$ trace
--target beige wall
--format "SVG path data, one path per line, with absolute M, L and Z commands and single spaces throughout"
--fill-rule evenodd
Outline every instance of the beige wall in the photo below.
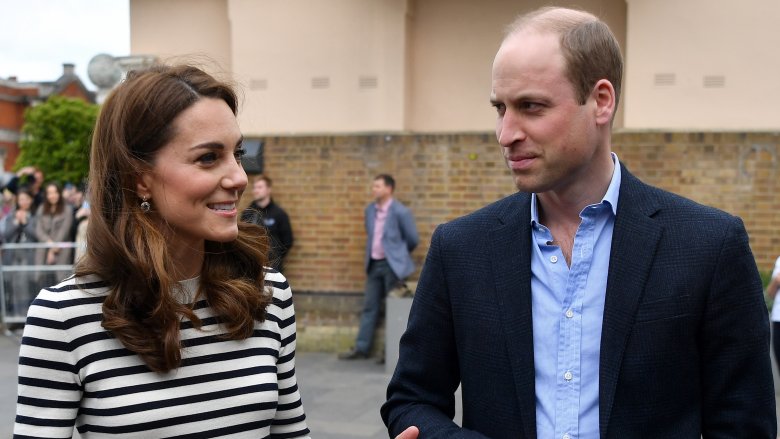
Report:
M 238 79 L 246 97 L 241 119 L 242 129 L 249 136 L 328 133 L 395 132 L 463 132 L 493 130 L 494 116 L 487 102 L 490 85 L 490 65 L 505 26 L 519 13 L 547 4 L 541 0 L 296 0 L 130 0 L 132 54 L 180 55 L 207 54 Z M 600 15 L 613 29 L 626 53 L 626 74 L 622 104 L 616 123 L 616 128 L 680 130 L 776 130 L 780 128 L 780 57 L 771 55 L 780 44 L 780 34 L 774 21 L 780 14 L 780 3 L 776 0 L 684 0 L 582 0 L 576 3 L 551 2 L 562 6 L 577 5 Z M 327 81 L 320 89 L 312 86 L 316 81 Z
M 492 61 L 502 39 L 505 27 L 519 14 L 547 5 L 556 5 L 582 8 L 598 15 L 608 23 L 624 48 L 626 0 L 582 0 L 578 2 L 531 0 L 496 0 L 484 1 L 462 0 L 413 0 L 410 10 L 410 38 L 413 43 L 410 50 L 410 98 L 408 108 L 408 129 L 416 132 L 481 131 L 494 129 L 495 114 L 489 103 Z M 615 124 L 620 126 L 620 113 Z
M 131 54 L 148 55 L 156 55 L 163 59 L 182 57 L 194 59 L 216 73 L 221 70 L 229 71 L 231 66 L 230 47 L 230 26 L 227 14 L 227 0 L 130 0 L 130 24 Z
M 491 64 L 506 25 L 518 14 L 545 4 L 541 1 L 484 0 L 298 0 L 291 2 L 280 0 L 131 0 L 131 50 L 133 54 L 154 54 L 162 56 L 203 53 L 218 61 L 241 85 L 246 99 L 239 121 L 245 134 L 251 136 L 327 133 L 396 132 L 461 132 L 493 130 L 494 113 L 489 104 Z M 599 14 L 612 26 L 622 43 L 625 39 L 625 0 L 582 0 L 578 5 Z
M 780 45 L 780 31 L 776 21 L 780 15 L 780 2 L 776 0 L 628 0 L 628 55 L 626 88 L 625 127 L 635 129 L 709 130 L 759 130 L 780 128 L 780 57 L 775 53 Z M 656 74 L 668 75 L 658 78 L 667 85 L 656 84 Z M 705 87 L 705 79 L 709 75 L 709 87 Z
M 232 59 L 236 78 L 245 85 L 246 105 L 241 118 L 242 131 L 254 134 L 374 131 L 398 131 L 403 129 L 405 25 L 406 0 L 298 0 L 291 2 L 280 0 L 229 0 L 229 14 L 233 29 Z M 317 80 L 321 88 L 313 87 Z

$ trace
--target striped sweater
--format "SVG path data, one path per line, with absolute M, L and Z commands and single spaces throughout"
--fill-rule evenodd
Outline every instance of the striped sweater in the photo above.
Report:
M 82 438 L 122 437 L 127 438 L 304 438 L 309 434 L 295 376 L 294 361 L 296 333 L 291 290 L 286 280 L 279 272 L 269 271 L 265 284 L 273 288 L 273 303 L 267 307 L 267 320 L 256 324 L 253 336 L 241 341 L 219 339 L 223 331 L 205 300 L 195 304 L 195 311 L 204 325 L 197 331 L 187 319 L 181 323 L 182 363 L 180 367 L 167 373 L 156 373 L 149 370 L 138 356 L 126 349 L 101 326 L 101 306 L 108 290 L 106 284 L 92 279 L 69 279 L 54 287 L 42 290 L 29 309 L 19 356 L 19 384 L 14 438 L 70 438 L 75 426 Z M 191 293 L 197 290 L 198 279 L 181 283 Z

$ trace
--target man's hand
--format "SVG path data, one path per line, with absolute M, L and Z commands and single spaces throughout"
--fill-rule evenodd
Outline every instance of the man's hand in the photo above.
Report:
M 395 439 L 417 439 L 419 435 L 419 430 L 416 426 L 413 426 L 409 427 L 396 437 Z

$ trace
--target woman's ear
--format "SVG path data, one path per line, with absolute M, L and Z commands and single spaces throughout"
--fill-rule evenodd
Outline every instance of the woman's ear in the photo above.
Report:
M 592 96 L 596 105 L 596 120 L 598 124 L 611 124 L 614 115 L 616 110 L 616 99 L 615 90 L 611 82 L 605 79 L 601 79 L 596 83 L 592 92 Z
M 152 181 L 151 177 L 148 173 L 144 173 L 137 176 L 136 190 L 139 198 L 151 198 L 151 185 Z

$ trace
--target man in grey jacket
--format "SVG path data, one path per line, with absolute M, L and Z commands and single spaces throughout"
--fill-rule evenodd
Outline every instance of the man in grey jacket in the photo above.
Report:
M 415 267 L 410 254 L 420 241 L 413 216 L 408 208 L 393 198 L 395 182 L 392 176 L 380 173 L 373 181 L 372 192 L 376 201 L 365 208 L 365 224 L 367 235 L 365 258 L 365 267 L 367 274 L 364 308 L 362 312 L 359 330 L 354 348 L 339 355 L 340 360 L 367 358 L 371 351 L 374 334 L 382 306 L 382 302 L 387 293 L 415 271 Z

